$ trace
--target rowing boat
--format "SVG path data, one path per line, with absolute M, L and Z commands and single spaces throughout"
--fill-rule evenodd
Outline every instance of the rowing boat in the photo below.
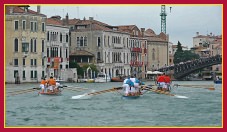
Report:
M 61 95 L 61 91 L 60 90 L 57 92 L 38 92 L 38 95 L 46 95 L 57 96 Z

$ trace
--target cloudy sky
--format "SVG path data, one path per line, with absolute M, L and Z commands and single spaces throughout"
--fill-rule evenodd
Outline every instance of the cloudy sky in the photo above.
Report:
M 75 18 L 80 18 L 80 19 L 92 17 L 97 20 L 113 26 L 122 25 L 136 25 L 140 28 L 150 28 L 154 30 L 157 35 L 161 32 L 161 19 L 160 15 L 161 11 L 161 5 L 41 5 L 41 13 L 47 15 L 48 18 L 54 15 L 59 15 L 64 18 L 67 12 L 70 19 Z M 167 15 L 166 20 L 166 33 L 170 35 L 170 40 L 173 44 L 177 44 L 179 40 L 183 46 L 193 47 L 193 38 L 196 34 L 198 32 L 203 35 L 209 34 L 220 35 L 222 34 L 222 5 L 172 5 L 168 4 L 166 7 L 166 11 Z M 36 11 L 37 7 L 33 5 L 29 8 Z

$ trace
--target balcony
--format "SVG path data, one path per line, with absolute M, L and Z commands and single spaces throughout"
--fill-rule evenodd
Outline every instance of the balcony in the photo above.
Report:
M 130 66 L 139 67 L 143 66 L 143 62 L 137 61 L 131 61 L 130 64 Z
M 113 44 L 113 47 L 116 48 L 123 48 L 123 44 Z
M 142 52 L 142 49 L 140 48 L 131 48 L 131 52 Z

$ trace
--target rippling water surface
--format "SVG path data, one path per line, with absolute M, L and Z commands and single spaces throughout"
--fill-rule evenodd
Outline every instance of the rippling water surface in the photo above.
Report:
M 5 111 L 5 123 L 6 127 L 76 127 L 171 127 L 222 127 L 222 85 L 214 85 L 215 90 L 205 89 L 209 87 L 194 88 L 189 86 L 182 86 L 173 89 L 172 93 L 177 96 L 170 96 L 161 94 L 157 94 L 150 91 L 140 97 L 140 98 L 132 100 L 128 99 L 122 99 L 120 94 L 116 92 L 109 92 L 82 99 L 71 99 L 72 96 L 80 95 L 94 91 L 105 90 L 114 87 L 121 86 L 121 83 L 108 82 L 110 83 L 65 83 L 68 87 L 64 89 L 61 96 L 51 96 L 37 95 L 38 91 L 30 92 L 16 95 L 12 95 L 10 92 L 36 87 L 40 84 L 21 84 L 17 85 L 13 84 L 6 84 L 5 101 L 6 106 Z M 213 85 L 213 81 L 176 81 L 172 83 L 186 85 Z M 76 92 L 73 87 L 88 88 L 86 89 L 78 89 Z M 154 82 L 146 82 L 146 84 L 154 84 Z

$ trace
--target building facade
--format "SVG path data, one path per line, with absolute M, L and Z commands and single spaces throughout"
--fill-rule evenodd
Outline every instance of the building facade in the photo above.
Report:
M 168 66 L 169 64 L 169 53 L 168 40 L 167 36 L 163 33 L 158 34 L 160 35 L 156 35 L 154 31 L 150 29 L 147 29 L 145 32 L 145 37 L 147 38 L 148 50 L 148 70 L 149 70 L 153 71 L 162 67 Z
M 129 34 L 124 32 L 119 31 L 117 27 L 106 24 L 93 19 L 91 16 L 89 20 L 83 19 L 85 20 L 74 21 L 74 23 L 69 22 L 69 26 L 72 27 L 71 34 L 70 58 L 71 61 L 75 61 L 82 66 L 85 64 L 90 64 L 92 63 L 96 65 L 99 71 L 107 74 L 111 77 L 117 76 L 121 74 L 126 75 L 130 75 L 130 60 L 131 60 L 129 44 Z M 91 78 L 90 76 L 85 78 Z
M 44 60 L 43 55 L 45 52 L 45 46 L 46 24 L 46 15 L 44 15 L 39 12 L 29 10 L 29 6 L 23 5 L 19 6 L 6 6 L 5 19 L 5 64 L 6 70 L 5 82 L 8 83 L 33 82 L 37 82 L 41 80 L 41 77 L 45 75 L 45 67 L 46 63 Z
M 68 75 L 66 75 L 66 72 L 69 68 L 69 42 L 70 38 L 69 33 L 69 29 L 67 26 L 63 26 L 62 24 L 61 17 L 59 16 L 54 16 L 52 17 L 47 19 L 46 34 L 46 51 L 45 56 L 47 65 L 46 66 L 46 73 L 48 78 L 51 75 L 55 76 L 54 77 L 59 79 L 66 80 L 68 79 Z

